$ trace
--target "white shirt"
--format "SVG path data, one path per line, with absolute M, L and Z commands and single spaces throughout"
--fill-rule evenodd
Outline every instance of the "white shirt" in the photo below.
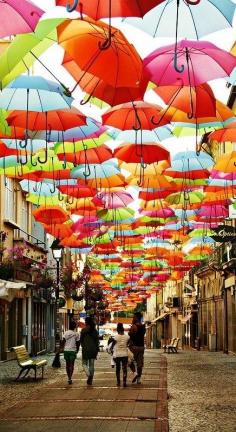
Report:
M 76 342 L 78 342 L 80 340 L 80 336 L 79 333 L 71 330 L 67 330 L 63 336 L 63 338 L 64 338 L 66 342 L 65 341 L 64 351 L 77 351 Z
M 114 352 L 113 357 L 127 357 L 128 355 L 128 349 L 127 345 L 130 338 L 128 335 L 124 334 L 119 334 L 115 335 L 114 339 L 116 342 L 114 346 Z

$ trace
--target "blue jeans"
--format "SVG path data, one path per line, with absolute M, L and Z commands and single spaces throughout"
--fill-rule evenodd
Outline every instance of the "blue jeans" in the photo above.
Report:
M 93 377 L 94 373 L 94 367 L 95 359 L 82 359 L 82 364 L 84 371 L 85 371 L 87 376 L 89 377 Z

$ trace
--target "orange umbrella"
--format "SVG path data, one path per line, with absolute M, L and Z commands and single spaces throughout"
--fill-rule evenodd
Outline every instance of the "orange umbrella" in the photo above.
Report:
M 123 144 L 115 149 L 114 154 L 115 157 L 128 163 L 130 162 L 132 163 L 137 162 L 143 164 L 148 164 L 159 161 L 164 160 L 169 160 L 169 151 L 165 148 L 159 144 L 155 143 L 145 143 L 145 145 L 139 144 Z
M 236 172 L 236 151 L 232 151 L 231 153 L 224 154 L 224 155 L 220 157 L 214 167 L 214 170 L 221 171 L 222 171 L 225 173 L 229 173 Z
M 139 81 L 133 82 L 132 86 L 114 86 L 114 84 L 110 84 L 98 77 L 92 74 L 87 71 L 84 75 L 82 71 L 76 62 L 71 58 L 69 54 L 65 53 L 63 60 L 63 65 L 75 80 L 77 82 L 79 82 L 80 86 L 86 93 L 90 95 L 88 101 L 91 97 L 95 97 L 103 101 L 112 106 L 114 106 L 126 102 L 134 100 L 142 100 L 147 86 L 147 80 L 143 78 Z
M 36 220 L 47 225 L 54 224 L 58 224 L 63 223 L 69 219 L 69 217 L 67 213 L 62 207 L 58 206 L 48 206 L 46 207 L 42 206 L 32 211 L 32 213 L 35 219 Z
M 64 223 L 62 224 L 44 225 L 44 228 L 46 232 L 57 238 L 61 239 L 71 236 L 73 233 L 72 228 L 71 230 L 72 224 L 73 223 L 64 224 Z
M 109 87 L 137 87 L 137 83 L 141 83 L 143 76 L 143 67 L 141 58 L 134 47 L 127 40 L 121 31 L 102 22 L 96 22 L 88 18 L 83 19 L 65 20 L 62 24 L 57 27 L 58 37 L 58 41 L 70 58 L 74 61 L 81 71 L 78 75 L 77 82 L 72 91 L 79 85 L 83 84 L 88 77 L 87 83 L 93 75 L 95 77 L 94 88 L 91 95 L 95 94 L 96 88 L 96 77 Z M 106 46 L 110 30 L 111 32 L 111 38 L 110 45 Z
M 153 89 L 156 94 L 161 97 L 166 104 L 176 108 L 186 113 L 190 116 L 195 117 L 200 117 L 215 116 L 216 112 L 216 101 L 213 92 L 211 88 L 208 84 L 203 84 L 195 87 L 175 85 L 169 86 L 160 86 Z
M 88 246 L 88 244 L 83 243 L 81 240 L 77 239 L 78 238 L 74 235 L 70 235 L 72 236 L 63 239 L 60 243 L 61 245 L 65 247 L 76 248 L 83 248 L 81 247 L 87 248 Z
M 64 131 L 68 129 L 80 126 L 86 125 L 86 118 L 78 109 L 72 108 L 74 109 L 62 110 L 57 110 L 46 112 L 21 111 L 17 110 L 12 111 L 8 116 L 7 119 L 8 124 L 12 126 L 16 126 L 22 128 L 26 128 L 33 131 L 38 130 L 62 130 Z
M 110 177 L 99 178 L 95 179 L 87 179 L 87 185 L 92 188 L 101 189 L 105 188 L 106 189 L 110 189 L 114 187 L 121 187 L 119 186 L 125 187 L 127 184 L 125 179 L 123 175 L 119 174 L 117 174 Z
M 57 154 L 58 159 L 62 161 L 72 162 L 76 165 L 85 164 L 98 164 L 108 160 L 112 158 L 112 151 L 107 145 L 103 144 L 97 148 L 93 148 L 75 152 L 76 153 L 66 153 L 68 152 Z
M 103 124 L 115 127 L 122 130 L 130 130 L 134 128 L 138 130 L 142 129 L 151 130 L 157 127 L 157 122 L 159 127 L 170 123 L 172 116 L 172 112 L 163 114 L 163 108 L 157 105 L 156 105 L 141 101 L 138 101 L 134 103 L 128 103 L 122 104 L 110 109 L 102 116 Z
M 218 142 L 228 142 L 226 141 L 232 142 L 236 142 L 236 122 L 233 122 L 228 125 L 227 125 L 223 128 L 213 132 L 208 135 L 208 139 L 217 141 Z

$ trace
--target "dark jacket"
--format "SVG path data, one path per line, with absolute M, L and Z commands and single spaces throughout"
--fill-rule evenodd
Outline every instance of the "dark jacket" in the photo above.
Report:
M 96 358 L 99 351 L 99 336 L 97 331 L 95 328 L 92 332 L 89 328 L 85 328 L 81 330 L 80 343 L 82 347 L 82 358 L 86 360 L 90 359 L 94 359 Z
M 132 325 L 129 332 L 130 340 L 130 341 L 133 346 L 144 347 L 144 336 L 146 332 L 145 325 L 140 323 L 141 324 L 137 323 Z

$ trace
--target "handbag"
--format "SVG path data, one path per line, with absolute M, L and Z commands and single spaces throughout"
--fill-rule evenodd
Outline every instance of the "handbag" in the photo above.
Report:
M 134 360 L 134 355 L 132 351 L 128 348 L 127 347 L 128 355 L 128 363 L 132 363 Z

